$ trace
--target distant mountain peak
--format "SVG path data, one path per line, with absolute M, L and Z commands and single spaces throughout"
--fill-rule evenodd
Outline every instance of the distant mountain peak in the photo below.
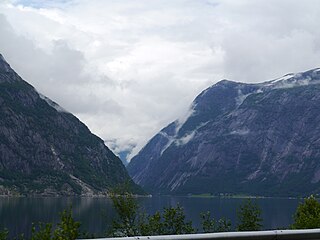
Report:
M 234 81 L 226 79 L 223 79 L 218 82 L 215 84 L 229 84 L 236 83 Z
M 320 189 L 320 132 L 319 124 L 320 120 L 320 69 L 316 68 L 305 72 L 287 74 L 279 78 L 265 82 L 252 84 L 223 80 L 201 92 L 193 102 L 192 114 L 177 127 L 177 121 L 170 124 L 153 137 L 143 149 L 132 159 L 127 168 L 134 181 L 149 190 L 158 193 L 175 193 L 180 194 L 197 193 L 207 193 L 218 194 L 223 193 L 240 194 L 298 196 L 306 194 L 318 193 Z

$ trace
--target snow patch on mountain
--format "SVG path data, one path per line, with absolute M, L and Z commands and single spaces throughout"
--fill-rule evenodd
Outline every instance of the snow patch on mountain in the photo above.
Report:
M 241 105 L 249 95 L 253 94 L 252 93 L 244 94 L 242 93 L 241 89 L 238 89 L 238 95 L 236 99 L 235 98 L 237 107 Z
M 203 123 L 202 123 L 199 125 L 192 131 L 186 134 L 182 137 L 178 139 L 175 139 L 174 142 L 176 146 L 181 146 L 186 144 L 192 140 L 199 129 L 204 126 L 208 124 L 210 122 L 208 121 Z
M 235 130 L 231 132 L 230 131 L 230 135 L 238 135 L 242 136 L 246 135 L 250 133 L 250 130 L 246 129 L 237 129 L 239 130 Z
M 175 136 L 177 135 L 173 136 L 170 136 L 167 134 L 163 132 L 160 132 L 160 134 L 168 139 L 168 142 L 167 143 L 163 148 L 160 153 L 160 156 L 166 151 L 171 144 L 175 141 Z
M 308 76 L 308 77 L 301 79 L 300 76 L 296 76 L 298 77 L 290 78 L 291 79 L 281 81 L 276 83 L 274 87 L 274 89 L 292 88 L 294 87 L 310 85 L 311 84 L 318 84 L 318 82 L 310 82 L 312 81 L 311 77 Z
M 316 76 L 320 73 L 320 68 L 316 68 L 316 69 L 310 71 L 311 72 L 312 71 L 312 76 L 310 75 L 305 76 L 303 73 L 293 73 L 287 74 L 280 78 L 270 81 L 266 83 L 261 83 L 262 87 L 266 87 L 269 89 L 283 89 L 309 85 L 320 84 L 320 76 L 318 77 Z
M 187 144 L 192 138 L 193 140 L 194 134 L 195 136 L 196 131 L 192 131 L 192 132 L 186 135 L 179 139 L 176 139 L 175 142 L 176 146 L 181 146 Z
M 288 73 L 290 74 L 287 74 L 283 76 L 272 81 L 274 83 L 281 81 L 287 80 L 292 78 L 297 74 L 293 73 Z
M 237 108 L 244 102 L 246 98 L 252 94 L 257 94 L 261 93 L 275 89 L 280 89 L 291 88 L 300 86 L 304 86 L 312 84 L 320 84 L 320 81 L 315 81 L 309 76 L 305 76 L 301 73 L 290 73 L 281 77 L 264 83 L 256 84 L 257 88 L 251 92 L 244 92 L 243 85 L 238 85 L 238 94 L 235 99 Z M 187 121 L 191 117 L 196 113 L 196 102 L 194 102 L 186 113 L 179 118 L 175 122 L 175 128 L 174 135 L 169 135 L 164 132 L 159 132 L 162 136 L 168 139 L 168 141 L 161 151 L 160 156 L 173 144 L 177 146 L 182 146 L 190 142 L 195 136 L 199 128 L 208 123 L 203 123 L 191 131 L 179 138 L 178 139 L 179 132 L 181 128 Z M 243 136 L 248 134 L 251 132 L 247 129 L 240 129 L 229 132 L 230 135 L 236 135 Z M 207 93 L 210 88 L 208 88 L 201 93 L 197 98 L 203 96 Z M 231 81 L 224 80 L 217 83 L 222 85 Z M 314 74 L 318 74 L 320 68 L 313 70 Z M 213 85 L 213 87 L 217 85 Z
M 287 74 L 279 78 L 266 82 L 261 84 L 262 87 L 277 88 L 277 86 L 282 85 L 284 85 L 284 82 L 288 82 L 286 81 L 293 78 L 297 75 L 293 73 L 288 73 L 290 74 Z

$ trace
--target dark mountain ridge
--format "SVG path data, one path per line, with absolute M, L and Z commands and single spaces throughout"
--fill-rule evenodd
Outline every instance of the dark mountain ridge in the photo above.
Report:
M 83 195 L 87 196 L 105 194 L 118 183 L 130 182 L 132 189 L 138 190 L 137 186 L 132 182 L 119 158 L 114 155 L 104 144 L 103 140 L 91 133 L 87 127 L 74 116 L 46 97 L 40 94 L 29 84 L 18 76 L 0 54 L 0 176 L 0 195 Z
M 270 196 L 282 196 L 301 195 L 320 192 L 320 69 L 314 69 L 306 72 L 295 74 L 288 74 L 279 79 L 257 84 L 248 84 L 223 80 L 203 91 L 194 101 L 188 118 L 182 121 L 178 120 L 170 124 L 153 137 L 148 143 L 131 161 L 127 168 L 134 181 L 149 190 L 158 193 L 186 194 L 191 193 L 209 193 L 250 194 Z

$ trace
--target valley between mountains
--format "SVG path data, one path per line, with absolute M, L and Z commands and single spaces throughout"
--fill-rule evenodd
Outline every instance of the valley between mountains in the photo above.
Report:
M 128 183 L 130 190 L 136 193 L 144 193 L 140 186 L 148 193 L 157 194 L 201 194 L 205 193 L 215 195 L 226 194 L 230 195 L 239 194 L 269 196 L 299 196 L 319 193 L 320 189 L 320 68 L 294 74 L 288 74 L 275 80 L 254 84 L 223 80 L 206 89 L 195 98 L 186 117 L 171 122 L 152 138 L 146 145 L 130 162 L 126 169 L 119 158 L 104 144 L 103 140 L 91 133 L 87 127 L 73 115 L 45 96 L 37 92 L 35 88 L 21 78 L 0 55 L 0 195 L 57 196 L 106 196 L 116 185 Z

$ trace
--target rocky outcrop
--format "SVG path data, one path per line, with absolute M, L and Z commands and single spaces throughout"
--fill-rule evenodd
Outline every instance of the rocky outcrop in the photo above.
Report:
M 224 80 L 203 91 L 193 102 L 189 117 L 182 121 L 178 120 L 170 124 L 151 139 L 145 147 L 131 161 L 127 168 L 135 182 L 154 192 L 183 194 L 192 193 L 208 193 L 251 194 L 271 196 L 280 195 L 286 196 L 316 193 L 320 192 L 320 68 L 302 73 L 290 74 L 278 79 L 258 84 L 246 84 Z
M 138 189 L 128 175 L 125 168 L 119 159 L 106 147 L 101 139 L 91 133 L 88 128 L 75 117 L 57 104 L 39 93 L 29 84 L 18 76 L 0 54 L 0 176 L 0 194 L 9 195 L 15 195 L 19 194 L 28 195 L 96 195 L 105 194 L 118 183 L 130 182 L 133 189 Z

